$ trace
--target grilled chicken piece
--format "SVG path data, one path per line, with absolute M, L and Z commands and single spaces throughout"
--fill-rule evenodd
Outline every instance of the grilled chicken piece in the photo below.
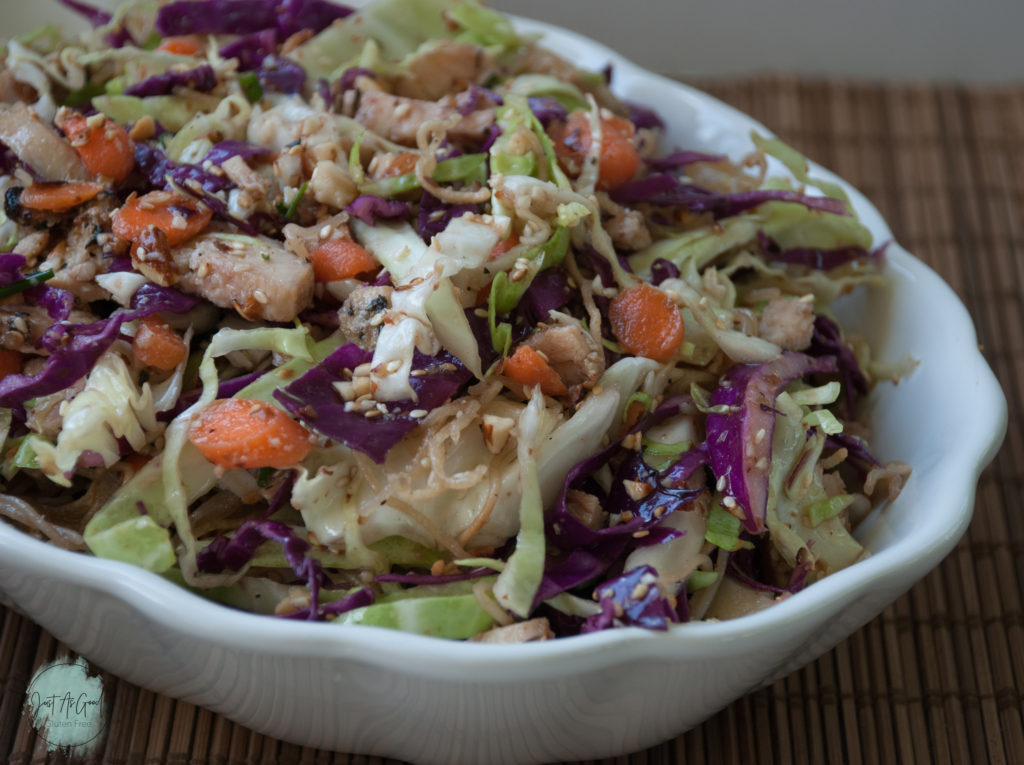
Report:
M 759 322 L 758 334 L 761 338 L 774 343 L 787 350 L 802 351 L 810 345 L 813 334 L 814 319 L 812 302 L 801 299 L 773 298 L 765 308 Z
M 55 182 L 62 181 L 81 181 L 90 180 L 91 176 L 75 149 L 49 125 L 44 123 L 29 107 L 22 103 L 0 104 L 0 141 L 13 151 L 19 159 L 34 170 L 43 180 Z
M 338 313 L 340 330 L 350 340 L 366 350 L 374 350 L 380 332 L 381 320 L 373 318 L 379 315 L 382 319 L 384 314 L 391 306 L 391 296 L 394 288 L 383 286 L 366 286 L 356 288 L 345 301 Z
M 111 226 L 111 213 L 115 207 L 114 198 L 108 195 L 103 195 L 81 211 L 74 219 L 65 241 L 57 243 L 38 265 L 38 270 L 53 269 L 55 276 L 47 283 L 53 287 L 66 289 L 82 301 L 88 302 L 109 298 L 108 292 L 98 285 L 95 280 L 96 276 L 107 272 L 111 261 L 120 243 L 109 233 Z
M 444 40 L 417 54 L 405 65 L 403 74 L 394 81 L 394 92 L 399 96 L 431 101 L 463 91 L 473 84 L 482 84 L 498 71 L 498 64 L 481 46 L 470 43 Z
M 448 136 L 453 139 L 481 139 L 495 119 L 493 109 L 478 110 L 464 116 L 454 107 L 439 103 L 398 96 L 378 91 L 368 91 L 362 93 L 355 119 L 370 130 L 400 144 L 415 147 L 417 131 L 422 123 L 432 121 L 459 120 L 448 131 Z
M 176 285 L 185 292 L 198 295 L 220 307 L 233 308 L 246 319 L 285 322 L 291 321 L 312 303 L 314 284 L 313 270 L 310 262 L 293 254 L 270 239 L 219 233 L 208 233 L 196 237 L 172 250 L 172 256 L 181 276 Z
M 472 637 L 473 642 L 496 643 L 520 643 L 540 641 L 555 638 L 547 618 L 541 617 L 522 622 L 494 628 Z
M 584 388 L 592 387 L 604 372 L 605 366 L 603 349 L 578 322 L 568 317 L 558 316 L 558 323 L 543 327 L 526 339 L 525 344 L 544 355 L 549 363 L 569 389 L 571 398 L 576 399 Z

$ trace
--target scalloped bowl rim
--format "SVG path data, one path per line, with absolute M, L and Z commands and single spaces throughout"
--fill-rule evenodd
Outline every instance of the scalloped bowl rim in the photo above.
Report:
M 635 655 L 674 657 L 712 657 L 732 655 L 741 645 L 760 643 L 767 632 L 778 631 L 827 610 L 838 601 L 850 602 L 905 570 L 916 570 L 906 587 L 941 561 L 965 531 L 970 519 L 978 476 L 997 451 L 1006 429 L 1006 398 L 977 348 L 961 360 L 978 374 L 981 391 L 971 410 L 974 426 L 950 447 L 944 461 L 956 466 L 963 478 L 947 503 L 958 508 L 949 525 L 922 529 L 920 536 L 905 539 L 767 609 L 729 621 L 687 623 L 659 633 L 630 627 L 527 645 L 485 645 L 446 640 L 373 627 L 296 622 L 237 611 L 203 599 L 154 574 L 123 563 L 66 551 L 29 537 L 0 522 L 0 556 L 4 568 L 16 568 L 20 574 L 44 574 L 61 579 L 69 585 L 107 593 L 164 628 L 215 644 L 271 655 L 338 657 L 356 654 L 361 661 L 420 676 L 450 675 L 452 666 L 472 672 L 475 678 L 496 680 L 578 672 L 581 662 L 593 667 L 622 663 Z M 547 24 L 513 17 L 519 30 L 538 33 L 586 53 L 588 58 L 613 64 L 616 89 L 639 78 L 744 131 L 772 132 L 745 114 L 694 88 L 643 70 L 606 47 L 567 30 Z M 933 270 L 893 243 L 886 252 L 891 267 L 905 270 L 913 279 L 920 280 L 948 312 L 946 320 L 959 327 L 974 346 L 977 341 L 970 315 L 951 289 Z M 812 162 L 814 173 L 842 184 L 864 222 L 881 242 L 893 236 L 879 213 L 860 192 L 830 172 Z

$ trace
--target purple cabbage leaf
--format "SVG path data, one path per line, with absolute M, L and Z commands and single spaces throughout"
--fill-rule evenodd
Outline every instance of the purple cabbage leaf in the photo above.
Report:
M 177 88 L 187 88 L 202 92 L 209 92 L 217 86 L 218 80 L 215 72 L 210 65 L 205 64 L 190 70 L 184 71 L 170 71 L 149 77 L 128 87 L 124 90 L 125 95 L 141 97 L 169 95 Z
M 662 592 L 659 586 L 657 573 L 652 566 L 641 566 L 599 585 L 595 590 L 602 611 L 587 619 L 580 632 L 584 633 L 596 631 L 619 625 L 640 627 L 653 630 L 666 630 L 670 623 L 678 622 L 679 618 L 666 593 Z
M 706 441 L 712 470 L 724 495 L 735 500 L 744 513 L 743 527 L 752 534 L 760 534 L 764 529 L 771 462 L 771 447 L 775 424 L 775 400 L 788 384 L 811 373 L 836 371 L 836 359 L 830 356 L 818 358 L 787 351 L 771 361 L 759 364 L 735 365 L 727 372 L 711 395 L 709 402 L 712 407 L 728 407 L 728 413 L 709 412 L 706 423 Z
M 387 402 L 388 412 L 373 419 L 366 418 L 361 411 L 346 411 L 345 403 L 333 384 L 348 379 L 345 373 L 372 359 L 372 354 L 349 342 L 338 348 L 322 362 L 285 387 L 274 392 L 274 397 L 292 414 L 311 430 L 366 454 L 376 462 L 383 463 L 392 447 L 419 424 L 409 413 L 415 410 L 431 410 L 447 402 L 456 391 L 471 378 L 471 374 L 456 358 L 445 352 L 433 357 L 415 351 L 412 366 L 414 370 L 424 370 L 422 375 L 410 377 L 409 383 L 417 395 L 417 400 Z
M 754 208 L 768 201 L 779 201 L 799 203 L 808 208 L 836 214 L 847 214 L 847 208 L 844 202 L 828 197 L 812 196 L 789 190 L 766 189 L 732 193 L 713 192 L 694 185 L 684 184 L 676 177 L 668 173 L 656 173 L 616 188 L 611 194 L 612 200 L 623 205 L 646 203 L 659 206 L 681 207 L 695 213 L 711 213 L 715 219 L 730 217 Z

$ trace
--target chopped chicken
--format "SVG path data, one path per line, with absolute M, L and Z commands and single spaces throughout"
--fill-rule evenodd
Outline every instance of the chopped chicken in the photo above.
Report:
M 812 303 L 801 299 L 774 298 L 768 304 L 761 315 L 758 331 L 758 336 L 781 347 L 786 350 L 799 351 L 806 349 L 811 343 L 814 319 Z
M 200 295 L 216 305 L 226 308 L 233 308 L 246 319 L 285 322 L 291 321 L 312 303 L 314 283 L 312 264 L 268 239 L 212 233 L 198 236 L 171 250 L 181 276 L 177 286 L 187 293 Z
M 417 131 L 424 122 L 453 120 L 454 124 L 448 131 L 449 138 L 457 139 L 481 139 L 494 120 L 494 109 L 479 110 L 463 116 L 455 107 L 434 102 L 402 97 L 378 91 L 371 91 L 362 94 L 355 118 L 370 130 L 400 144 L 411 146 L 416 145 Z
M 420 52 L 407 62 L 403 73 L 394 81 L 394 92 L 399 96 L 428 100 L 435 100 L 464 90 L 474 84 L 482 84 L 498 71 L 497 63 L 481 46 L 470 43 L 444 40 Z
M 533 642 L 552 639 L 554 635 L 546 618 L 541 617 L 501 627 L 497 627 L 472 637 L 473 642 L 494 643 L 518 643 Z
M 356 288 L 345 301 L 338 313 L 340 330 L 347 338 L 366 350 L 373 350 L 376 344 L 383 318 L 390 307 L 393 288 L 384 286 L 365 286 Z
M 576 320 L 557 314 L 558 323 L 545 326 L 526 339 L 525 344 L 544 355 L 548 362 L 569 389 L 571 398 L 577 398 L 583 389 L 593 387 L 605 370 L 604 350 Z

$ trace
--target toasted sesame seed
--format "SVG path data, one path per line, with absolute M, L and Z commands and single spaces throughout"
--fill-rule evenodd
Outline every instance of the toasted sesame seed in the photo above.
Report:
M 649 530 L 643 529 L 632 534 L 632 537 L 637 539 L 645 537 L 650 534 Z
M 201 278 L 206 277 L 210 272 L 210 265 L 206 262 L 201 262 L 197 270 L 197 275 Z
M 639 581 L 632 591 L 630 597 L 634 600 L 642 600 L 649 593 L 649 586 Z
M 427 375 L 427 371 L 423 369 L 415 369 L 410 371 L 410 377 L 421 377 Z
M 364 417 L 368 419 L 373 419 L 382 416 L 382 414 L 379 410 L 375 409 L 370 410 L 365 412 Z
M 663 516 L 667 510 L 666 506 L 660 505 L 654 509 L 653 514 L 657 519 Z

